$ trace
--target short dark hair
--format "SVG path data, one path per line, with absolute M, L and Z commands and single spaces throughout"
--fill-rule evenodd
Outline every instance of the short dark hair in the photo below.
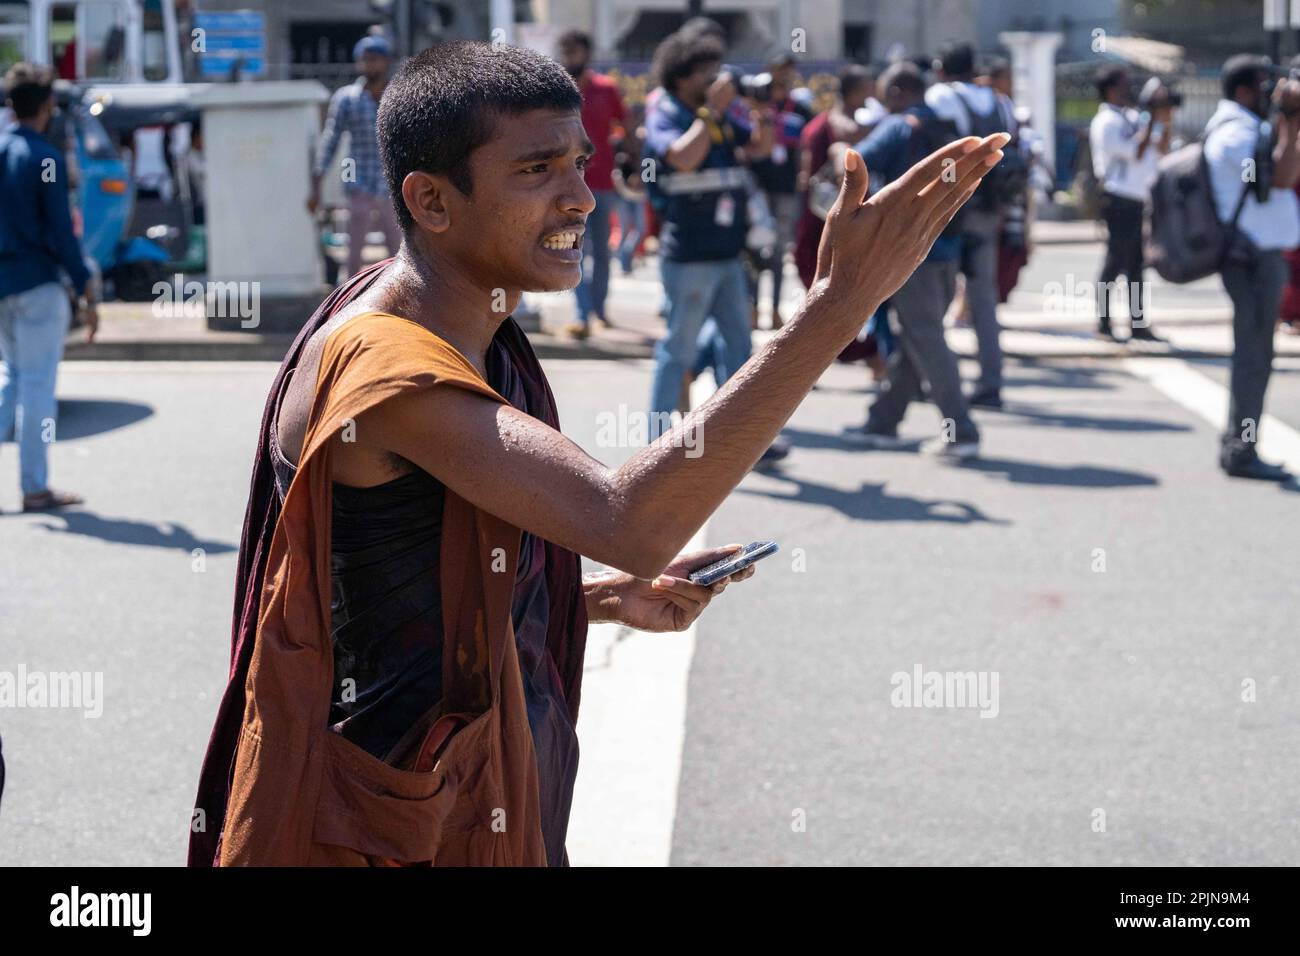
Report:
M 676 85 L 703 64 L 723 61 L 724 51 L 722 44 L 712 36 L 705 33 L 684 31 L 679 30 L 665 38 L 655 50 L 652 66 L 652 71 L 657 83 L 670 93 L 674 93 Z
M 1094 78 L 1094 82 L 1100 99 L 1104 100 L 1111 89 L 1127 78 L 1128 74 L 1124 67 L 1112 64 L 1103 66 L 1098 69 Z
M 558 39 L 556 47 L 560 50 L 565 50 L 580 46 L 590 54 L 592 47 L 592 39 L 588 33 L 579 29 L 571 29 L 562 34 Z
M 562 65 L 536 51 L 508 45 L 465 41 L 436 44 L 408 59 L 386 87 L 380 103 L 376 127 L 379 150 L 397 220 L 405 232 L 414 224 L 402 196 L 402 184 L 407 174 L 414 171 L 446 175 L 460 192 L 468 196 L 473 191 L 469 155 L 494 137 L 498 117 L 540 109 L 580 111 L 582 95 Z
M 912 62 L 904 60 L 889 66 L 881 75 L 880 81 L 886 88 L 895 87 L 904 92 L 923 96 L 926 86 L 924 76 L 919 68 Z
M 858 64 L 850 64 L 841 69 L 837 76 L 837 92 L 842 99 L 847 97 L 849 93 L 864 87 L 870 87 L 873 81 L 872 71 L 866 67 Z
M 1237 89 L 1242 86 L 1258 86 L 1258 73 L 1271 71 L 1273 67 L 1272 62 L 1266 57 L 1255 54 L 1238 54 L 1231 57 L 1225 62 L 1221 71 L 1221 83 L 1224 99 L 1234 100 Z
M 973 47 L 967 42 L 950 41 L 941 47 L 936 61 L 947 76 L 959 78 L 966 77 L 973 75 L 975 58 Z
M 4 87 L 5 97 L 11 106 L 15 115 L 19 120 L 30 119 L 36 116 L 42 107 L 50 98 L 53 92 L 53 73 L 48 67 L 24 62 L 17 62 L 9 69 L 4 78 Z

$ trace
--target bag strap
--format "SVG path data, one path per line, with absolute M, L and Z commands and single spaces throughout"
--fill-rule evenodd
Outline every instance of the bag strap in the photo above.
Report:
M 1248 196 L 1252 183 L 1248 181 L 1243 183 L 1243 187 L 1235 208 L 1230 224 L 1230 230 L 1234 231 L 1237 229 L 1238 221 L 1243 210 L 1245 202 Z
M 1235 243 L 1238 232 L 1238 223 L 1252 184 L 1250 181 L 1246 181 L 1243 186 L 1232 217 L 1229 223 L 1227 233 L 1219 258 L 1220 268 L 1226 260 L 1229 252 Z
M 1238 223 L 1252 184 L 1247 180 L 1243 185 L 1232 216 L 1228 223 L 1228 229 L 1219 258 L 1218 264 L 1221 267 L 1235 241 L 1238 229 Z M 1208 175 L 1208 164 L 1204 156 L 1204 149 L 1212 132 L 1225 124 L 1220 122 L 1212 131 L 1207 125 L 1198 138 L 1202 148 L 1202 159 Z

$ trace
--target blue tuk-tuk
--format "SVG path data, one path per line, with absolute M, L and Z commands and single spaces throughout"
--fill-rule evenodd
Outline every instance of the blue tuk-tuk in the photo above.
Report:
M 59 109 L 46 136 L 66 154 L 72 175 L 74 215 L 79 223 L 83 253 L 93 262 L 95 271 L 112 283 L 117 298 L 140 301 L 152 297 L 153 284 L 165 275 L 170 255 L 162 246 L 146 237 L 129 235 L 134 208 L 135 190 L 127 163 L 95 114 L 94 105 L 85 104 L 81 88 L 65 81 L 56 82 L 56 97 Z

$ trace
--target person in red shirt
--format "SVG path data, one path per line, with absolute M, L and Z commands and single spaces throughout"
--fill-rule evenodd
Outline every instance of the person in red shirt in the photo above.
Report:
M 618 199 L 613 180 L 614 158 L 614 142 L 621 137 L 626 121 L 626 111 L 617 85 L 611 78 L 590 69 L 591 39 L 587 33 L 572 29 L 561 36 L 558 43 L 559 61 L 574 80 L 582 94 L 581 120 L 585 131 L 595 149 L 585 168 L 585 180 L 595 199 L 596 206 L 588 216 L 583 241 L 584 275 L 575 290 L 578 317 L 566 330 L 575 337 L 584 339 L 588 334 L 591 315 L 607 327 L 606 304 L 610 270 L 610 215 Z M 585 264 L 588 258 L 592 260 L 590 272 Z

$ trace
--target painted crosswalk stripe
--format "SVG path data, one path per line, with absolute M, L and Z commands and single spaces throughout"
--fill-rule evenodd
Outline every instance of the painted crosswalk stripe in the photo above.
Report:
M 1125 360 L 1124 367 L 1184 407 L 1200 416 L 1220 431 L 1227 421 L 1229 394 L 1227 389 L 1180 360 L 1135 357 Z M 1259 425 L 1259 453 L 1262 458 L 1286 466 L 1293 474 L 1300 474 L 1300 433 L 1275 416 L 1265 413 Z
M 580 758 L 566 846 L 572 866 L 667 866 L 670 859 L 685 731 L 687 688 L 697 632 L 694 624 L 682 633 L 646 634 L 616 624 L 596 624 L 588 632 L 578 726 Z M 713 390 L 707 376 L 696 380 L 691 389 L 692 406 L 698 407 Z M 704 548 L 707 524 L 700 528 L 684 551 Z

